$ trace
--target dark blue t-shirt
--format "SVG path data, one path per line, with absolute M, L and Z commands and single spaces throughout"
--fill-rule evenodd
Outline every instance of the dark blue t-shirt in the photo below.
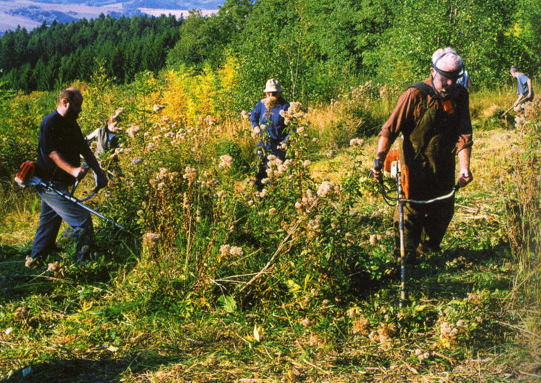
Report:
M 51 152 L 56 151 L 70 164 L 75 167 L 79 167 L 81 163 L 80 155 L 87 156 L 90 151 L 79 126 L 76 121 L 66 119 L 56 111 L 46 116 L 42 121 L 40 128 L 39 141 L 37 153 L 38 175 L 46 180 L 50 180 L 54 176 L 54 181 L 61 181 L 69 185 L 74 183 L 74 177 L 57 167 L 56 163 L 48 156 Z

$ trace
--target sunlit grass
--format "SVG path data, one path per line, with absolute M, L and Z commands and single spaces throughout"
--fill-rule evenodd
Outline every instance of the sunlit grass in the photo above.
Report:
M 399 308 L 391 225 L 392 207 L 385 205 L 368 173 L 378 141 L 374 134 L 364 137 L 358 120 L 369 121 L 371 130 L 378 130 L 394 106 L 397 97 L 379 94 L 377 99 L 369 98 L 370 86 L 331 105 L 316 105 L 295 127 L 305 129 L 291 140 L 291 163 L 273 163 L 273 173 L 264 193 L 256 191 L 251 183 L 256 142 L 249 123 L 241 117 L 193 122 L 151 113 L 135 135 L 126 138 L 118 156 L 124 175 L 111 180 L 111 185 L 93 200 L 92 205 L 127 226 L 131 233 L 117 232 L 95 218 L 100 255 L 84 266 L 71 261 L 68 247 L 51 258 L 61 266 L 47 274 L 10 263 L 0 273 L 0 378 L 17 379 L 30 366 L 32 379 L 111 380 L 160 382 L 179 381 L 443 381 L 451 376 L 457 381 L 499 381 L 532 354 L 517 348 L 516 333 L 535 351 L 537 336 L 527 337 L 525 330 L 537 335 L 536 306 L 520 307 L 521 290 L 512 288 L 524 280 L 535 295 L 535 280 L 522 273 L 516 281 L 516 264 L 507 241 L 502 188 L 510 179 L 508 163 L 509 151 L 523 139 L 514 129 L 487 121 L 495 114 L 483 115 L 482 110 L 511 101 L 505 92 L 471 94 L 477 127 L 471 165 L 475 181 L 457 194 L 457 212 L 444 242 L 445 252 L 428 256 L 419 266 L 408 271 L 409 306 Z M 3 262 L 21 261 L 20 243 L 28 250 L 39 212 L 38 197 L 9 188 L 1 201 Z M 128 110 L 126 125 L 140 123 Z M 364 145 L 352 147 L 349 140 L 363 137 Z M 537 375 L 538 363 L 524 372 Z M 357 190 L 348 190 L 346 185 L 357 185 Z M 231 154 L 231 163 L 222 158 Z

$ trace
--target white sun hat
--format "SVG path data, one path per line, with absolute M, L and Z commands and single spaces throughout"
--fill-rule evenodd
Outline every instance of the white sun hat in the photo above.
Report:
M 264 91 L 265 93 L 270 92 L 283 92 L 283 90 L 280 85 L 278 81 L 274 79 L 269 79 L 266 83 L 265 89 Z

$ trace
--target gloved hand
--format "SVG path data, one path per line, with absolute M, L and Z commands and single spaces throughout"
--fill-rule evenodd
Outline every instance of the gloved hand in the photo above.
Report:
M 373 166 L 371 169 L 372 174 L 374 177 L 378 182 L 382 182 L 383 178 L 383 163 L 381 160 L 376 159 L 374 162 Z
M 383 178 L 383 174 L 382 170 L 373 168 L 371 168 L 371 171 L 374 178 L 379 182 L 381 182 Z
M 97 182 L 96 189 L 101 189 L 107 186 L 108 182 L 108 180 L 104 171 L 100 171 L 102 172 L 98 172 L 97 177 Z

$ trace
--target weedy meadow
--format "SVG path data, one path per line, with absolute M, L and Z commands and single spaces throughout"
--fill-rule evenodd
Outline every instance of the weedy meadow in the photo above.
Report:
M 219 71 L 206 70 L 199 74 L 171 71 L 157 78 L 149 72 L 138 75 L 133 85 L 115 86 L 98 72 L 89 84 L 78 84 L 86 98 L 80 125 L 89 133 L 119 107 L 124 107 L 121 147 L 102 161 L 110 176 L 110 185 L 88 204 L 125 227 L 125 232 L 95 218 L 98 246 L 90 263 L 78 264 L 70 259 L 73 244 L 66 238 L 48 261 L 48 271 L 29 275 L 18 262 L 29 252 L 40 201 L 30 190 L 17 190 L 10 181 L 20 161 L 33 158 L 40 118 L 54 103 L 54 96 L 40 92 L 29 96 L 6 94 L 2 110 L 7 128 L 2 133 L 2 233 L 0 321 L 1 377 L 11 382 L 25 374 L 36 379 L 61 375 L 81 381 L 199 381 L 514 381 L 538 375 L 539 320 L 539 229 L 540 207 L 539 101 L 516 116 L 516 128 L 501 118 L 501 107 L 484 117 L 474 103 L 479 145 L 478 161 L 473 166 L 476 182 L 458 194 L 457 213 L 440 254 L 432 254 L 408 275 L 409 304 L 398 306 L 398 274 L 393 252 L 391 209 L 383 203 L 369 170 L 375 147 L 375 135 L 392 107 L 394 93 L 369 82 L 349 90 L 328 105 L 306 106 L 295 102 L 286 116 L 290 136 L 285 161 L 269 156 L 268 177 L 260 191 L 254 185 L 258 136 L 243 113 L 231 113 L 235 92 L 234 62 Z M 475 103 L 489 103 L 486 98 L 474 99 Z M 81 189 L 92 188 L 89 178 Z

